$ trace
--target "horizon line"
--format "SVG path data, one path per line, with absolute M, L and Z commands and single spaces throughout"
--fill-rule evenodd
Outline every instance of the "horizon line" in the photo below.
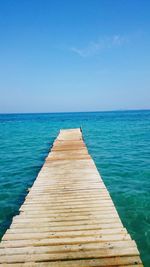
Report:
M 19 114 L 17 115 L 30 114 L 56 114 L 71 113 L 93 113 L 108 112 L 118 112 L 133 111 L 150 111 L 150 108 L 144 108 L 146 109 L 142 108 L 144 109 L 117 109 L 107 110 L 103 110 L 87 111 L 58 111 L 58 112 L 56 111 L 52 112 L 54 111 L 48 112 L 50 111 L 46 112 L 0 112 L 0 115 L 15 115 Z

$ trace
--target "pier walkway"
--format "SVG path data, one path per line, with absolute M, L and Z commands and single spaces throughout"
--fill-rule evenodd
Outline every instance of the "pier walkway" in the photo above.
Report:
M 32 266 L 49 267 L 81 267 L 124 266 L 128 267 L 135 266 L 143 266 L 141 262 L 136 244 L 131 238 L 121 221 L 109 194 L 84 143 L 80 129 L 72 129 L 68 130 L 61 130 L 44 164 L 26 198 L 20 209 L 19 215 L 15 216 L 10 227 L 4 235 L 0 244 L 0 266 L 13 267 Z

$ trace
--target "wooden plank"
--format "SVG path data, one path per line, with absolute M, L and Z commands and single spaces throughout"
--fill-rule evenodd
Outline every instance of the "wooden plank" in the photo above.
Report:
M 77 207 L 67 208 L 63 208 L 62 206 L 62 210 L 60 207 L 51 207 L 51 206 L 47 204 L 43 206 L 41 205 L 37 206 L 33 205 L 27 205 L 24 207 L 20 208 L 20 212 L 21 211 L 25 213 L 31 212 L 33 213 L 37 213 L 41 212 L 51 214 L 59 213 L 60 214 L 64 213 L 68 214 L 73 213 L 80 213 L 91 212 L 91 205 L 90 207 L 86 206 L 88 207 L 79 208 L 77 205 Z M 109 213 L 114 211 L 116 214 L 116 211 L 114 207 L 113 206 L 103 207 L 96 205 L 98 206 L 92 207 L 92 212 L 96 212 L 96 213 L 100 212 L 105 213 Z
M 75 221 L 87 221 L 91 219 L 94 221 L 102 222 L 103 221 L 110 221 L 108 220 L 112 218 L 116 221 L 118 221 L 118 215 L 112 214 L 106 214 L 102 215 L 100 214 L 92 215 L 94 214 L 77 216 L 73 215 L 70 217 L 66 216 L 66 217 L 59 215 L 56 217 L 51 217 L 47 216 L 47 217 L 41 215 L 41 214 L 38 216 L 33 215 L 33 216 L 28 215 L 24 215 L 21 213 L 20 215 L 15 217 L 13 221 L 14 223 L 17 222 L 24 222 L 28 223 L 29 222 L 37 219 L 38 217 L 38 223 L 41 222 L 41 223 L 46 222 L 58 222 Z
M 66 226 L 51 226 L 51 228 L 47 225 L 39 225 L 39 224 L 33 227 L 32 228 L 29 224 L 25 229 L 25 226 L 24 226 L 21 228 L 18 227 L 16 231 L 16 227 L 13 225 L 11 225 L 10 229 L 7 230 L 7 232 L 10 231 L 16 233 L 26 233 L 30 232 L 32 233 L 37 232 L 44 231 L 57 232 L 62 231 L 60 232 L 69 231 L 73 231 L 88 230 L 92 230 L 109 229 L 117 229 L 123 226 L 122 225 L 121 223 L 114 223 L 113 226 L 110 222 L 109 224 L 104 224 L 98 225 L 100 224 L 84 225 Z
M 57 238 L 65 237 L 88 236 L 101 235 L 120 234 L 126 234 L 127 232 L 125 228 L 120 228 L 114 229 L 113 227 L 113 229 L 89 230 L 74 231 L 56 232 L 49 232 L 49 229 L 47 232 L 43 231 L 28 232 L 28 236 L 25 232 L 21 233 L 22 232 L 16 233 L 14 230 L 12 233 L 11 229 L 7 230 L 6 234 L 5 232 L 5 238 L 4 236 L 3 240 L 20 240 L 31 239 L 52 238 L 59 237 Z
M 53 207 L 57 209 L 58 206 L 59 208 L 61 204 L 66 206 L 66 208 L 68 203 L 68 207 L 71 206 L 77 205 L 77 207 L 80 208 L 78 205 L 83 206 L 92 207 L 92 205 L 94 205 L 100 208 L 104 206 L 100 205 L 103 200 L 109 200 L 111 199 L 107 196 L 104 196 L 99 199 L 95 197 L 90 199 L 88 197 L 86 198 L 78 198 L 80 199 L 73 197 L 69 202 L 69 197 L 68 197 L 64 199 L 62 197 L 62 201 L 58 198 L 56 198 L 56 201 L 51 198 L 42 198 L 41 201 L 38 198 L 34 199 L 26 199 L 26 202 L 20 207 L 29 207 L 33 205 L 34 207 L 43 206 L 43 204 L 46 206 Z M 105 205 L 106 204 L 110 203 L 109 201 L 105 201 Z M 113 203 L 109 206 L 114 207 Z
M 65 226 L 82 225 L 89 225 L 97 223 L 102 225 L 103 224 L 112 224 L 121 222 L 122 221 L 118 218 L 119 219 L 113 218 L 109 218 L 109 221 L 108 219 L 96 220 L 90 220 L 90 221 L 87 219 L 83 220 L 79 220 L 61 221 L 54 221 L 54 222 L 47 220 L 49 221 L 40 221 L 38 220 L 38 225 L 49 225 L 50 227 L 53 226 L 61 226 L 59 225 Z M 20 220 L 16 219 L 16 215 L 13 219 L 13 226 L 17 225 L 21 227 L 22 227 L 24 224 L 26 228 L 27 227 L 30 225 L 34 226 L 37 225 L 37 222 L 36 224 L 35 220 L 27 220 L 29 221 L 24 220 Z
M 49 246 L 31 247 L 33 246 L 25 247 L 21 247 L 9 249 L 10 248 L 0 249 L 0 255 L 4 255 L 23 254 L 29 253 L 30 254 L 34 254 L 39 253 L 37 254 L 48 253 L 60 252 L 75 251 L 80 251 L 87 250 L 85 251 L 100 249 L 106 249 L 110 250 L 111 249 L 115 249 L 119 248 L 123 246 L 125 248 L 134 247 L 136 246 L 134 241 L 131 240 L 127 241 L 106 242 L 93 243 L 74 245 L 65 245 L 67 246 L 61 245 L 53 246 Z
M 113 220 L 109 220 L 109 222 L 105 221 L 101 223 L 97 222 L 93 222 L 89 221 L 85 222 L 86 221 L 64 222 L 57 222 L 56 224 L 51 222 L 49 223 L 50 222 L 39 223 L 35 225 L 35 222 L 31 222 L 27 224 L 25 223 L 14 223 L 10 226 L 10 230 L 12 228 L 16 228 L 20 229 L 21 228 L 25 230 L 25 231 L 29 228 L 43 228 L 48 227 L 50 231 L 53 231 L 53 229 L 60 229 L 63 231 L 64 231 L 63 229 L 80 229 L 84 230 L 89 229 L 96 227 L 100 229 L 105 229 L 105 228 L 109 229 L 118 227 L 122 226 L 123 227 L 122 223 L 118 221 L 116 222 Z
M 82 138 L 82 134 L 80 129 L 71 129 L 69 130 L 61 130 L 59 135 L 53 145 L 51 151 L 47 157 L 43 166 L 27 196 L 24 203 L 20 208 L 20 214 L 14 217 L 11 225 L 4 235 L 0 244 L 0 266 L 14 267 L 31 266 L 72 267 L 129 266 L 142 266 L 137 247 L 125 228 L 124 228 L 109 194 L 99 174 Z
M 72 252 L 67 251 L 66 253 L 64 252 L 54 253 L 32 254 L 8 255 L 8 254 L 4 256 L 1 256 L 0 261 L 1 259 L 1 263 L 10 263 L 23 262 L 40 261 L 38 262 L 45 261 L 62 260 L 77 259 L 92 258 L 101 258 L 105 257 L 106 254 L 109 261 L 109 257 L 112 257 L 117 255 L 118 257 L 125 256 L 133 256 L 138 255 L 138 251 L 136 247 L 126 248 L 122 247 L 121 249 L 108 249 L 92 250 L 88 251 Z
M 7 267 L 38 267 L 36 266 L 45 267 L 88 267 L 117 267 L 115 266 L 122 267 L 141 267 L 143 266 L 139 257 L 137 256 L 129 256 L 131 257 L 126 256 L 123 257 L 111 257 L 110 256 L 109 261 L 107 257 L 106 258 L 96 259 L 92 259 L 74 260 L 60 261 L 42 262 L 38 262 L 18 263 L 5 264 L 1 265 L 0 263 L 0 266 Z
M 126 234 L 115 234 L 113 235 L 94 236 L 83 237 L 79 237 L 55 238 L 51 238 L 43 239 L 45 238 L 39 239 L 27 239 L 21 240 L 23 239 L 18 240 L 12 239 L 14 240 L 3 240 L 1 246 L 3 248 L 10 247 L 14 247 L 33 246 L 45 246 L 64 245 L 71 245 L 76 244 L 80 245 L 82 244 L 93 243 L 118 241 L 122 241 L 131 240 L 130 235 Z

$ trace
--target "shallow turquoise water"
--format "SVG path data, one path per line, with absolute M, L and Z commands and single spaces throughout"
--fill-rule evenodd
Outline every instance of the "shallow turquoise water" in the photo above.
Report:
M 4 233 L 11 221 L 13 215 L 18 213 L 18 209 L 27 193 L 27 188 L 31 186 L 38 173 L 51 146 L 58 133 L 60 128 L 72 128 L 82 126 L 85 141 L 91 154 L 94 159 L 106 185 L 110 192 L 124 224 L 137 243 L 143 259 L 145 266 L 150 267 L 150 166 L 150 111 L 123 111 L 121 112 L 77 113 L 45 114 L 34 114 L 0 115 L 0 225 L 0 237 Z

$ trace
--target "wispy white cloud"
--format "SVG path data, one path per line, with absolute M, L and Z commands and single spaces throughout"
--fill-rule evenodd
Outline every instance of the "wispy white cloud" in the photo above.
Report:
M 95 55 L 100 53 L 101 51 L 115 47 L 118 47 L 123 45 L 128 42 L 128 38 L 125 36 L 118 35 L 114 35 L 112 36 L 101 38 L 97 41 L 92 41 L 86 46 L 82 48 L 78 48 L 75 46 L 73 46 L 69 49 L 73 52 L 77 54 L 82 57 L 87 57 Z

